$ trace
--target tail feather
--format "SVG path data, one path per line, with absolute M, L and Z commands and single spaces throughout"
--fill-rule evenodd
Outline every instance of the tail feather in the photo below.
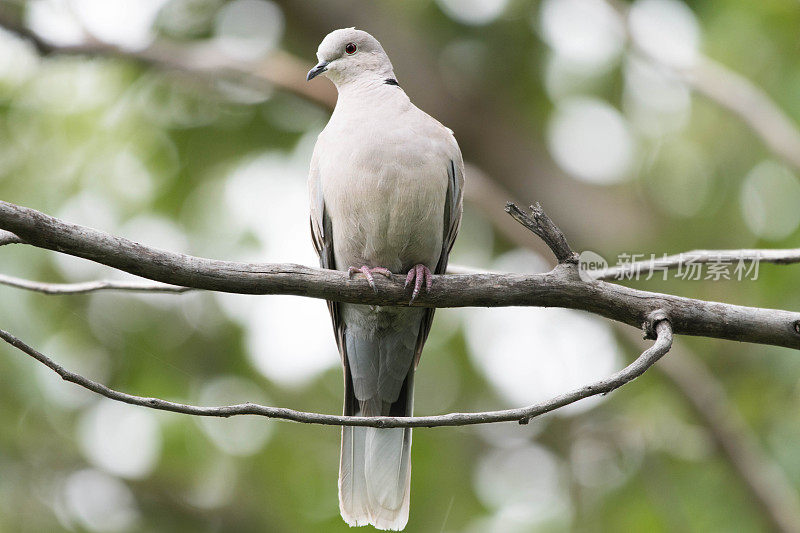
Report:
M 393 530 L 403 530 L 409 518 L 412 432 L 410 428 L 397 428 L 343 427 L 342 432 L 342 444 L 339 477 L 339 498 L 341 515 L 350 526 L 373 525 L 376 529 Z M 413 409 L 413 368 L 408 373 L 398 401 L 398 405 L 388 406 L 394 416 L 411 416 Z M 360 405 L 357 414 L 368 415 L 370 406 L 351 398 L 346 404 L 346 414 L 348 405 Z
M 410 455 L 410 432 L 402 428 L 382 429 L 368 428 L 365 444 L 365 467 L 366 483 L 369 501 L 373 509 L 380 508 L 391 510 L 399 509 L 406 494 L 405 480 L 409 465 L 407 459 Z
M 408 520 L 410 501 L 410 475 L 411 429 L 404 428 L 379 429 L 375 428 L 345 427 L 342 433 L 342 449 L 339 480 L 339 498 L 341 515 L 350 526 L 359 526 L 371 524 L 378 529 L 391 530 L 403 530 Z
M 348 325 L 343 332 L 342 353 L 345 364 L 345 414 L 357 416 L 411 416 L 413 409 L 413 392 L 414 362 L 419 344 L 420 328 L 426 313 L 419 309 L 391 309 L 374 316 L 373 311 L 364 307 L 342 304 L 342 311 Z M 410 497 L 410 480 L 411 428 L 388 428 L 344 427 L 342 431 L 342 445 L 339 478 L 339 498 L 342 517 L 350 526 L 372 525 L 379 529 L 402 530 L 408 521 Z
M 339 479 L 339 492 L 340 512 L 345 521 L 351 526 L 363 526 L 371 523 L 367 494 L 366 479 L 364 471 L 365 459 L 364 460 L 365 448 L 366 428 L 360 427 L 343 427 Z

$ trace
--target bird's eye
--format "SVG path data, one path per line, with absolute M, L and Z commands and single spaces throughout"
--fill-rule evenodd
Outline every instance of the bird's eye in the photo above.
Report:
M 347 43 L 345 47 L 345 52 L 349 55 L 351 55 L 355 53 L 357 49 L 357 47 L 355 43 Z

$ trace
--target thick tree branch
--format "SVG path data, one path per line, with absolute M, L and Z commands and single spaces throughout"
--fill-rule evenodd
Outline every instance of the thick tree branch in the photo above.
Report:
M 435 276 L 435 290 L 420 296 L 413 305 L 428 307 L 507 306 L 561 307 L 584 310 L 640 328 L 651 313 L 659 309 L 666 311 L 676 333 L 800 348 L 800 313 L 725 304 L 637 290 L 600 281 L 584 282 L 579 278 L 576 266 L 564 264 L 545 274 L 488 274 Z M 156 281 L 173 285 L 235 293 L 260 294 L 289 294 L 338 301 L 379 305 L 408 305 L 410 294 L 404 287 L 402 276 L 376 280 L 378 291 L 374 292 L 364 279 L 350 279 L 345 272 L 318 269 L 292 264 L 241 263 L 200 258 L 156 249 L 89 228 L 67 223 L 31 209 L 0 201 L 0 227 L 18 234 L 27 244 L 80 257 Z
M 83 282 L 65 283 L 42 282 L 0 274 L 0 285 L 51 295 L 68 295 L 83 294 L 104 291 L 114 291 L 144 293 L 163 293 L 180 294 L 191 291 L 197 290 L 190 287 L 177 286 L 154 282 L 127 281 L 115 280 L 95 280 Z M 447 274 L 471 274 L 486 273 L 486 271 L 458 265 L 448 265 Z
M 637 278 L 642 274 L 684 267 L 693 264 L 721 263 L 730 264 L 741 261 L 766 263 L 782 265 L 800 263 L 800 249 L 742 249 L 738 250 L 694 250 L 651 260 L 637 261 L 600 270 L 589 270 L 583 271 L 594 280 L 615 280 Z M 192 288 L 158 283 L 110 280 L 99 280 L 71 283 L 60 283 L 42 282 L 0 274 L 0 284 L 16 288 L 53 295 L 66 295 L 105 291 L 170 293 L 182 293 L 193 290 Z M 463 265 L 449 264 L 447 270 L 448 275 L 464 275 L 498 273 L 491 271 Z M 23 242 L 20 238 L 14 242 Z
M 313 424 L 376 427 L 380 428 L 457 426 L 514 421 L 525 424 L 533 418 L 592 396 L 609 393 L 638 377 L 669 351 L 673 338 L 672 328 L 663 314 L 655 313 L 646 326 L 655 332 L 655 342 L 628 366 L 607 378 L 553 398 L 547 401 L 523 408 L 477 413 L 453 413 L 435 416 L 405 417 L 358 417 L 320 414 L 248 403 L 217 407 L 205 407 L 178 403 L 156 398 L 136 396 L 117 391 L 66 369 L 48 357 L 6 331 L 0 330 L 0 338 L 32 357 L 58 374 L 66 381 L 71 382 L 116 401 L 166 411 L 200 416 L 227 417 L 238 415 L 254 415 Z

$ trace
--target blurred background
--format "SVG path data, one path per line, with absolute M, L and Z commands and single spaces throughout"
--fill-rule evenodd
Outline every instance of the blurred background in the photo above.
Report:
M 697 249 L 800 247 L 800 33 L 800 4 L 795 0 L 746 1 L 454 0 L 388 2 L 260 0 L 1 0 L 0 10 L 0 198 L 161 248 L 221 259 L 317 264 L 309 238 L 306 175 L 314 140 L 326 122 L 336 94 L 328 79 L 304 82 L 320 39 L 337 27 L 357 26 L 376 35 L 392 59 L 399 82 L 415 103 L 454 130 L 468 165 L 465 217 L 451 263 L 520 273 L 545 271 L 554 263 L 546 248 L 503 213 L 503 201 L 540 202 L 578 250 L 593 250 L 615 265 L 620 254 L 665 254 Z M 800 356 L 789 349 L 679 337 L 674 350 L 647 375 L 608 396 L 583 401 L 521 426 L 515 424 L 415 430 L 410 531 L 482 532 L 577 531 L 800 531 Z M 246 417 L 202 419 L 116 404 L 61 381 L 53 372 L 4 344 L 0 349 L 0 532 L 255 532 L 346 531 L 336 503 L 340 429 Z M 325 413 L 341 412 L 342 378 L 325 302 L 294 297 L 260 297 L 193 292 L 180 295 L 109 293 L 53 297 L 0 286 L 0 325 L 71 369 L 125 392 L 205 405 L 250 401 Z M 582 313 L 557 309 L 440 309 L 417 377 L 416 414 L 512 408 L 540 401 L 620 369 L 647 345 L 635 329 Z M 761 264 L 756 280 L 646 280 L 624 282 L 639 288 L 747 305 L 798 310 L 797 267 Z M 57 283 L 125 277 L 86 261 L 19 245 L 0 249 L 1 273 Z

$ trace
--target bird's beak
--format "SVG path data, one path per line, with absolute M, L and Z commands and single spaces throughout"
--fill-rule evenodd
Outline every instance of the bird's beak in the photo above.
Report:
M 307 77 L 307 81 L 309 81 L 326 71 L 328 65 L 328 61 L 322 61 L 313 68 L 308 72 Z

